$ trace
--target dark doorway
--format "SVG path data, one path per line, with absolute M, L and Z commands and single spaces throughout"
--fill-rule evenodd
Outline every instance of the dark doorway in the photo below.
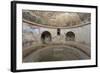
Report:
M 46 31 L 44 31 L 41 36 L 41 39 L 44 44 L 50 43 L 51 41 L 51 36 L 50 32 Z
M 70 31 L 66 33 L 66 41 L 75 41 L 75 34 L 71 31 Z

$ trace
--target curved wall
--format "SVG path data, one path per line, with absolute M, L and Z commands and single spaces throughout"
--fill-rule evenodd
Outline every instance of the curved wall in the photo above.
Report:
M 39 43 L 41 43 L 41 34 L 45 31 L 47 31 L 51 33 L 52 38 L 52 42 L 66 42 L 65 37 L 66 39 L 66 33 L 70 31 L 72 31 L 75 35 L 75 41 L 90 45 L 90 41 L 91 37 L 90 39 L 91 35 L 91 34 L 90 30 L 91 32 L 90 25 L 90 24 L 78 27 L 66 29 L 60 29 L 60 35 L 57 35 L 57 29 L 53 28 L 49 28 L 36 26 L 34 28 L 34 26 L 27 23 L 23 22 L 23 26 L 24 30 L 29 30 L 29 28 L 24 28 L 27 27 L 33 27 L 31 28 L 30 28 L 33 33 L 33 36 L 35 36 L 35 39 L 38 40 Z
M 83 26 L 81 26 L 76 28 L 66 29 L 62 29 L 61 31 L 62 35 L 64 35 L 68 32 L 70 31 L 74 32 L 75 36 L 75 41 L 76 41 L 88 44 L 90 45 L 90 41 L 91 37 L 90 39 L 91 35 L 91 34 L 90 30 L 91 32 L 90 28 L 90 24 L 87 25 Z

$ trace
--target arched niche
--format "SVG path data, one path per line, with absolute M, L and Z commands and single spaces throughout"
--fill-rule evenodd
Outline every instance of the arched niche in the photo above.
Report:
M 71 31 L 67 32 L 65 36 L 66 36 L 66 41 L 75 41 L 75 33 Z
M 43 33 L 42 31 L 41 38 L 42 43 L 46 44 L 51 42 L 52 39 L 51 34 L 49 31 L 44 31 Z

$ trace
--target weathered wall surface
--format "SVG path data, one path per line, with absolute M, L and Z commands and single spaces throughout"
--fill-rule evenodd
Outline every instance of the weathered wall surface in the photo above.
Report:
M 75 35 L 75 41 L 82 42 L 83 43 L 90 44 L 91 34 L 90 30 L 91 32 L 90 28 L 90 24 L 83 26 L 81 26 L 76 28 L 66 29 L 62 29 L 62 32 L 61 30 L 62 35 L 65 35 L 67 32 L 72 31 Z
M 91 35 L 91 34 L 90 30 L 91 32 L 90 28 L 90 24 L 78 27 L 65 29 L 60 29 L 60 35 L 57 35 L 57 29 L 46 28 L 42 27 L 36 27 L 32 28 L 34 27 L 30 28 L 32 27 L 28 24 L 26 23 L 23 23 L 23 31 L 26 31 L 22 34 L 25 36 L 33 36 L 33 39 L 31 40 L 38 41 L 35 43 L 41 43 L 41 36 L 44 31 L 46 31 L 50 32 L 52 38 L 52 42 L 56 42 L 60 43 L 58 42 L 63 43 L 61 42 L 65 43 L 66 42 L 65 37 L 66 39 L 66 33 L 68 33 L 70 31 L 74 33 L 75 35 L 75 41 L 90 45 L 90 41 L 91 37 L 90 39 Z M 25 34 L 25 32 L 31 33 L 29 35 Z M 26 38 L 26 40 L 30 39 L 28 38 Z M 24 38 L 25 40 L 25 37 L 23 37 Z

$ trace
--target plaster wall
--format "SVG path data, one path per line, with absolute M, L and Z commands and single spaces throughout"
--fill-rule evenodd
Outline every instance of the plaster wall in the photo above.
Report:
M 47 28 L 41 27 L 29 28 L 32 27 L 28 24 L 26 23 L 22 23 L 25 24 L 23 26 L 23 30 L 30 30 L 28 31 L 33 32 L 33 35 L 36 41 L 37 39 L 38 43 L 41 43 L 41 36 L 44 31 L 46 31 L 50 32 L 52 38 L 52 42 L 61 42 L 59 43 L 64 42 L 62 43 L 66 42 L 65 38 L 67 37 L 65 36 L 67 32 L 68 33 L 70 31 L 72 31 L 75 35 L 75 41 L 90 45 L 90 40 L 91 42 L 90 38 L 91 40 L 90 36 L 91 38 L 91 34 L 90 30 L 91 32 L 90 25 L 91 24 L 86 25 L 73 28 L 64 29 L 60 29 L 61 31 L 60 30 L 60 35 L 57 35 L 57 29 L 51 28 Z M 28 36 L 30 36 L 29 34 Z

